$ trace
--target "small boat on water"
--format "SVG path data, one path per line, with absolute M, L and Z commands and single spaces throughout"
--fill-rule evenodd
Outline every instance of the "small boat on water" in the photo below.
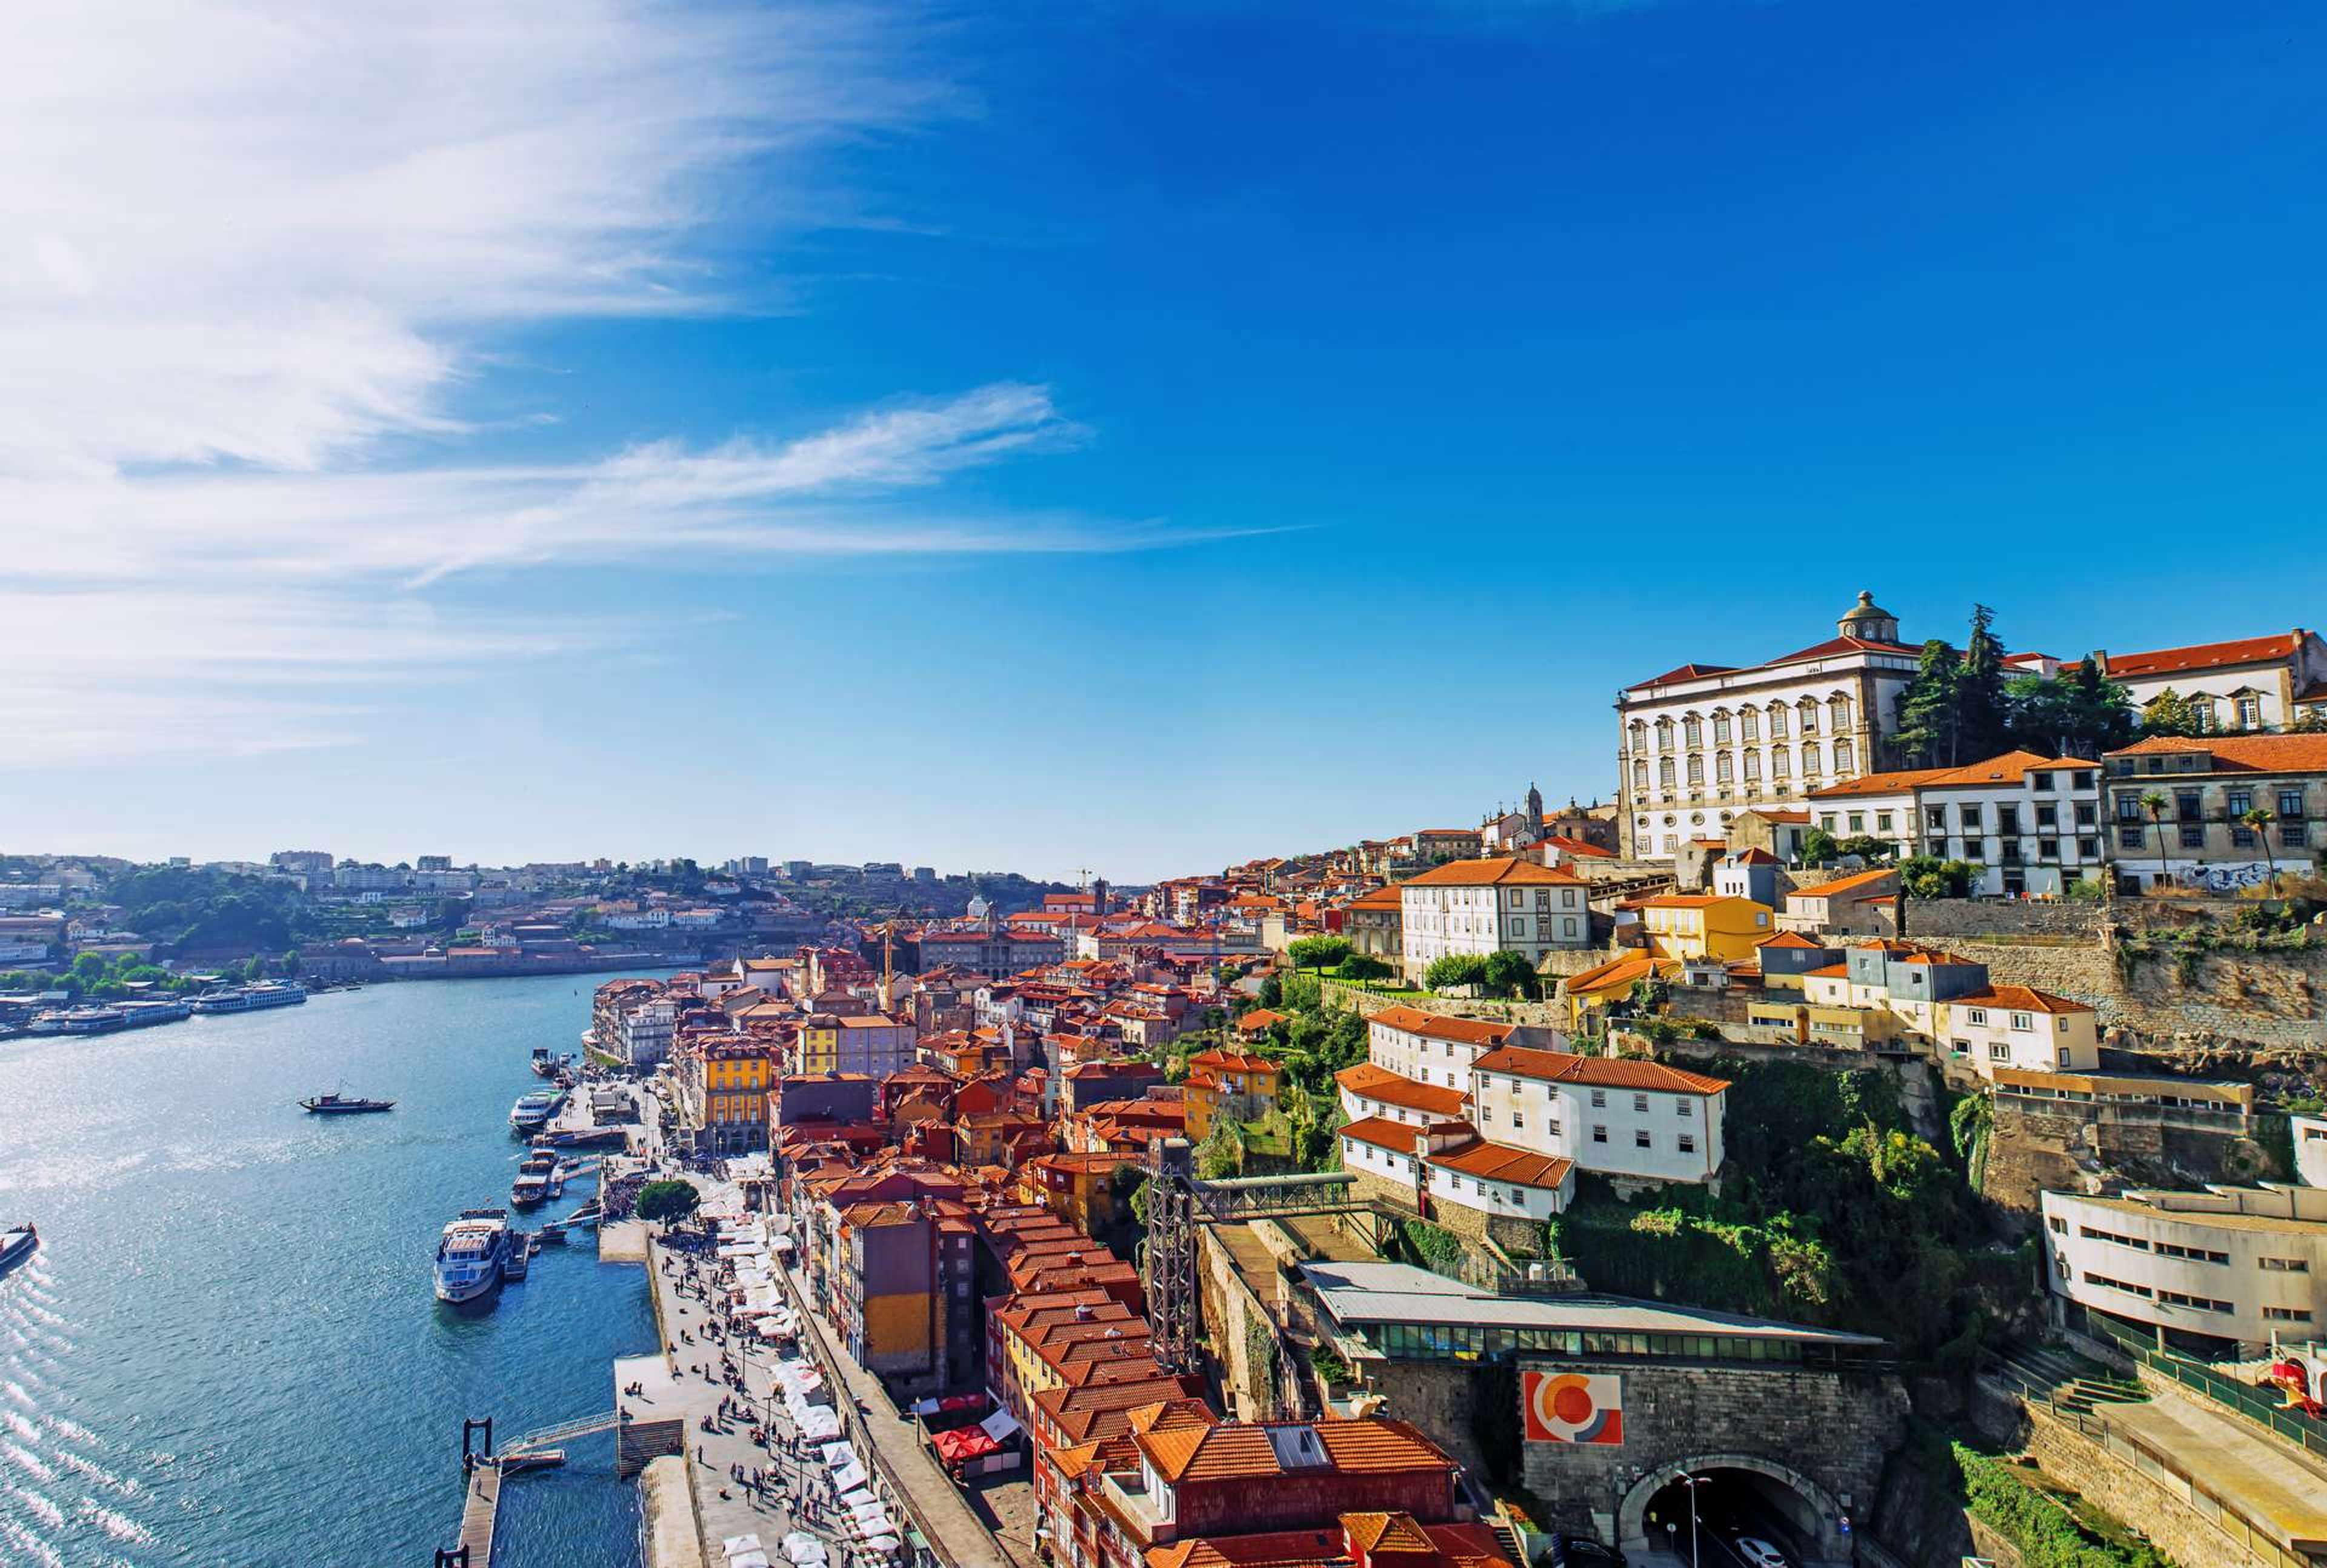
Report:
M 387 1112 L 393 1109 L 397 1102 L 393 1100 L 369 1099 L 329 1093 L 316 1096 L 296 1102 L 311 1115 L 344 1115 Z
M 0 1232 L 0 1272 L 4 1272 L 27 1257 L 37 1248 L 39 1240 L 36 1227 L 30 1220 Z
M 554 1053 L 548 1047 L 535 1047 L 531 1052 L 530 1069 L 537 1076 L 546 1078 L 554 1078 L 559 1072 L 570 1070 L 575 1059 L 572 1053 Z

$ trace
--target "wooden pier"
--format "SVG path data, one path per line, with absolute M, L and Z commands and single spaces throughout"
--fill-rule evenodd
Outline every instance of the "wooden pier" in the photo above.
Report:
M 489 1460 L 476 1465 L 468 1479 L 457 1548 L 468 1568 L 490 1568 L 502 1478 L 500 1467 Z

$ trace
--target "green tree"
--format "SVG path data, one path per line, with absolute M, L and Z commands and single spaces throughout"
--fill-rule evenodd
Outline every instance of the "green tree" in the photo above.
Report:
M 1932 855 L 1918 855 L 1899 863 L 1902 889 L 1910 898 L 1925 899 L 1961 898 L 1967 895 L 1975 868 L 1964 861 L 1943 861 Z
M 2169 686 L 2148 703 L 2142 711 L 2141 728 L 2145 736 L 2185 737 L 2201 735 L 2208 732 L 2208 711 L 2200 702 L 2184 697 Z
M 692 1184 L 684 1181 L 665 1179 L 646 1183 L 640 1190 L 635 1209 L 640 1218 L 652 1222 L 678 1223 L 693 1215 L 700 1202 L 700 1194 Z
M 1896 854 L 1897 847 L 1893 842 L 1861 833 L 1843 839 L 1835 844 L 1835 853 L 1843 855 L 1856 855 L 1871 861 L 1887 861 Z
M 1341 962 L 1339 972 L 1342 978 L 1355 980 L 1370 980 L 1387 978 L 1393 974 L 1392 966 L 1379 959 L 1365 954 L 1354 954 Z
M 1945 639 L 1931 639 L 1922 646 L 1916 673 L 1897 699 L 1894 742 L 1903 761 L 1913 767 L 1952 765 L 1958 733 L 1958 691 L 1962 675 L 1962 659 Z
M 1802 841 L 1802 860 L 1806 865 L 1818 865 L 1831 860 L 1839 853 L 1837 842 L 1832 834 L 1818 826 L 1812 826 L 1804 834 Z
M 1540 983 L 1534 966 L 1523 954 L 1510 950 L 1499 950 L 1486 958 L 1482 976 L 1483 984 L 1499 994 L 1532 999 L 1540 994 Z
M 1425 970 L 1425 984 L 1434 990 L 1446 990 L 1483 985 L 1486 981 L 1487 957 L 1473 954 L 1449 954 L 1434 960 Z
M 1983 604 L 1974 605 L 1957 694 L 1957 731 L 1955 751 L 1949 763 L 1959 766 L 1994 756 L 2009 749 L 2010 712 L 2003 672 L 2004 648 L 1993 630 L 1994 611 Z
M 2257 805 L 2242 814 L 2238 820 L 2253 833 L 2266 870 L 2266 887 L 2275 893 L 2277 890 L 2278 877 L 2269 841 L 2269 829 L 2277 817 L 2276 813 L 2270 807 Z
M 2168 798 L 2161 791 L 2154 789 L 2142 793 L 2139 804 L 2150 817 L 2155 835 L 2159 862 L 2158 880 L 2162 883 L 2167 877 L 2167 847 L 2165 835 L 2164 817 L 2170 804 Z
M 1298 969 L 1323 969 L 1334 967 L 1347 958 L 1352 950 L 1348 939 L 1337 936 L 1318 935 L 1294 939 L 1285 949 Z
M 2131 743 L 2136 728 L 2126 687 L 2102 675 L 2089 658 L 2067 667 L 2051 679 L 2033 674 L 2014 677 L 2005 686 L 2010 707 L 2010 744 L 2053 756 L 2098 760 L 2107 751 Z
M 1196 1175 L 1204 1180 L 1224 1180 L 1238 1176 L 1243 1171 L 1246 1153 L 1240 1128 L 1231 1116 L 1216 1115 L 1206 1135 L 1195 1151 Z

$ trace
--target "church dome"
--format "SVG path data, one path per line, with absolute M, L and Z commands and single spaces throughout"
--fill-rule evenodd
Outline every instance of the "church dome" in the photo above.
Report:
M 1871 593 L 1863 591 L 1858 594 L 1855 605 L 1838 621 L 1837 629 L 1840 635 L 1874 641 L 1893 642 L 1898 641 L 1898 620 L 1891 612 L 1874 604 Z

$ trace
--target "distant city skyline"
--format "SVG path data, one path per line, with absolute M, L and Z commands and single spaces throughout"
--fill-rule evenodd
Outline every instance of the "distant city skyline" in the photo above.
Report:
M 2327 43 L 2294 5 L 2053 13 L 1704 0 L 949 9 L 835 5 L 202 8 L 159 0 L 13 17 L 0 58 L 0 207 L 17 242 L 0 252 L 0 850 L 252 859 L 304 845 L 368 859 L 809 858 L 1138 881 L 1478 818 L 1537 783 L 1554 804 L 1613 794 L 1615 690 L 1686 661 L 1750 662 L 1818 640 L 1861 589 L 1900 615 L 1903 638 L 1958 637 L 1977 601 L 2010 646 L 2068 656 L 2281 632 L 2320 618 L 2302 545 L 2318 532 L 2322 253 L 2306 127 L 2327 81 Z

